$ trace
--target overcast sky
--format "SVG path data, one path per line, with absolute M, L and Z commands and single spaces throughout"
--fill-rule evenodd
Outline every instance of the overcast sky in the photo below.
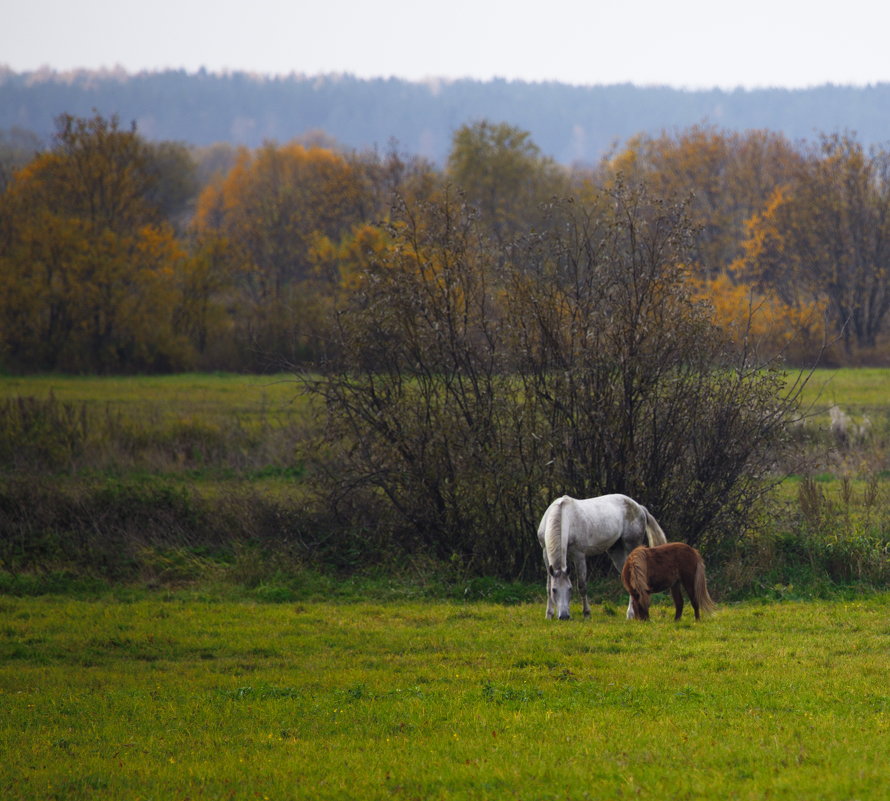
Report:
M 587 84 L 631 83 L 692 88 L 804 87 L 828 83 L 858 85 L 890 81 L 890 52 L 886 41 L 890 26 L 890 3 L 873 0 L 748 0 L 742 3 L 717 0 L 449 0 L 440 3 L 421 0 L 120 0 L 3 0 L 0 16 L 0 63 L 20 72 L 47 66 L 59 70 L 121 67 L 130 72 L 170 68 L 213 71 L 236 70 L 272 74 L 348 73 L 361 77 L 516 79 Z

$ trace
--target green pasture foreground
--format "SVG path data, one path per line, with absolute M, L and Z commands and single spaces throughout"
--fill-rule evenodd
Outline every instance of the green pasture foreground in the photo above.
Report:
M 803 799 L 886 799 L 890 778 L 890 593 L 863 601 L 726 605 L 702 624 L 669 621 L 670 607 L 660 604 L 650 625 L 624 621 L 623 610 L 600 606 L 590 620 L 545 621 L 541 604 L 512 606 L 445 603 L 263 604 L 159 598 L 128 601 L 0 597 L 0 797 L 7 799 Z

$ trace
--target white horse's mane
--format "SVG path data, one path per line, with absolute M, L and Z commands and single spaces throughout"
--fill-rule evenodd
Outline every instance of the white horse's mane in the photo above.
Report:
M 572 500 L 569 496 L 563 496 L 553 503 L 548 510 L 544 539 L 549 564 L 555 569 L 567 570 L 568 532 L 568 526 L 563 525 L 563 507 Z

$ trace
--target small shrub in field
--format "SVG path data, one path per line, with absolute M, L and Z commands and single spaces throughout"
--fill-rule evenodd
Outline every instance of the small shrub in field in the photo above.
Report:
M 220 573 L 216 563 L 190 549 L 182 547 L 163 547 L 147 545 L 134 553 L 134 560 L 138 565 L 141 579 L 150 585 L 172 585 L 193 582 L 199 579 L 209 579 L 213 573 Z
M 796 562 L 806 566 L 814 573 L 832 582 L 844 583 L 861 582 L 877 586 L 890 582 L 890 515 L 880 497 L 881 493 L 873 476 L 859 492 L 848 478 L 840 480 L 835 497 L 830 497 L 822 486 L 811 477 L 804 477 L 799 486 L 797 511 L 783 521 L 785 534 L 779 537 L 784 553 L 779 562 L 790 566 Z
M 22 469 L 35 469 L 61 467 L 66 468 L 76 461 L 84 451 L 90 435 L 91 425 L 85 404 L 58 401 L 52 394 L 46 399 L 21 396 L 0 401 L 0 462 Z
M 0 463 L 19 472 L 129 470 L 172 471 L 190 469 L 293 471 L 296 444 L 306 436 L 300 421 L 287 414 L 271 415 L 263 408 L 257 420 L 222 410 L 212 415 L 188 408 L 172 415 L 160 401 L 132 408 L 106 403 L 60 400 L 52 392 L 46 397 L 16 396 L 0 400 Z

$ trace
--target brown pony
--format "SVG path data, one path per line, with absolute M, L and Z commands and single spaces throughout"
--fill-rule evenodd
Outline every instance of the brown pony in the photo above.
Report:
M 681 582 L 693 607 L 696 621 L 700 619 L 700 608 L 707 613 L 713 611 L 715 605 L 707 590 L 704 562 L 697 550 L 683 543 L 676 542 L 652 547 L 639 546 L 631 552 L 623 567 L 621 575 L 623 586 L 630 593 L 634 616 L 641 620 L 649 620 L 650 594 L 670 589 L 675 605 L 675 620 L 680 620 L 684 603 L 680 587 Z

